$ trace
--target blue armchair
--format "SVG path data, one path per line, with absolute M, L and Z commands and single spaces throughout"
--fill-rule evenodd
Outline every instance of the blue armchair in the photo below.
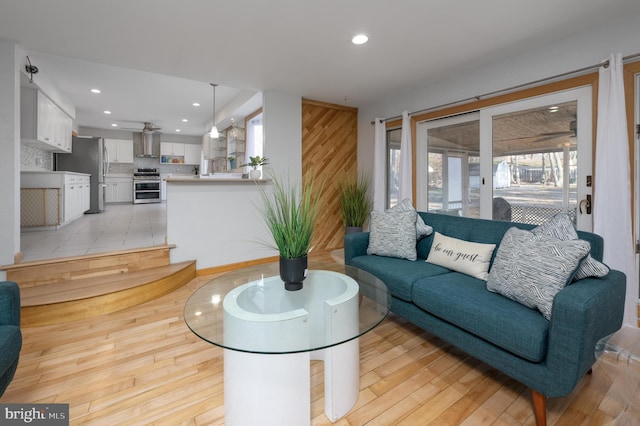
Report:
M 0 283 L 0 395 L 1 397 L 13 378 L 18 364 L 19 356 L 22 345 L 22 336 L 20 326 L 20 293 L 18 285 L 15 282 L 5 281 Z

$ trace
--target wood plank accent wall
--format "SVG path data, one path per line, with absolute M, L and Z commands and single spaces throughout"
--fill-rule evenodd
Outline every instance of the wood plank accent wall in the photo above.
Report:
M 324 189 L 321 200 L 322 210 L 313 243 L 315 251 L 326 251 L 343 247 L 344 228 L 340 214 L 339 205 L 337 196 L 338 184 L 348 173 L 357 173 L 357 128 L 358 110 L 354 108 L 302 99 L 302 168 L 303 178 L 314 177 L 317 182 L 324 182 Z

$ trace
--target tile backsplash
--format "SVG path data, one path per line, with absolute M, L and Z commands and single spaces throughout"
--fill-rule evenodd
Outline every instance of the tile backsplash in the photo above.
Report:
M 53 155 L 51 152 L 42 150 L 25 144 L 20 144 L 20 160 L 21 170 L 26 171 L 53 170 Z

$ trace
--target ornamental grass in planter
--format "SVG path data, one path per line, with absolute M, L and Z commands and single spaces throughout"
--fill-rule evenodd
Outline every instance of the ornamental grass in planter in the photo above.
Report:
M 338 187 L 339 201 L 341 212 L 343 222 L 346 228 L 346 232 L 353 232 L 361 230 L 372 209 L 372 201 L 369 193 L 370 179 L 369 174 L 361 174 L 356 176 L 355 174 L 349 174 L 344 181 L 340 183 Z
M 285 183 L 280 178 L 272 176 L 273 190 L 270 194 L 265 190 L 261 191 L 263 202 L 263 218 L 270 231 L 280 255 L 280 274 L 287 290 L 298 290 L 302 288 L 302 282 L 306 276 L 307 264 L 307 256 L 310 251 L 313 234 L 320 211 L 318 200 L 320 199 L 321 188 L 317 187 L 313 179 L 308 179 L 304 181 L 301 188 L 289 182 Z

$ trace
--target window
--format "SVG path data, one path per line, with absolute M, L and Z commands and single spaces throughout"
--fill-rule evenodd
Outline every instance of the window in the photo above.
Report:
M 398 129 L 387 130 L 387 165 L 388 169 L 387 182 L 387 187 L 386 208 L 394 207 L 398 202 L 400 169 L 399 171 L 400 152 L 401 128 L 396 128 Z
M 248 163 L 250 161 L 248 157 L 263 156 L 263 118 L 262 109 L 259 110 L 251 114 L 245 118 L 246 138 L 246 157 L 244 163 Z

